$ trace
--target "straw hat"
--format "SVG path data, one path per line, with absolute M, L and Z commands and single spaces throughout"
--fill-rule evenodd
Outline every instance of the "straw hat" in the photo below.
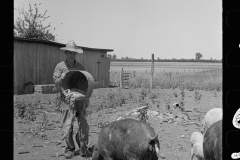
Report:
M 80 48 L 78 48 L 73 40 L 70 40 L 66 45 L 66 47 L 59 48 L 61 49 L 61 50 L 74 52 L 79 53 L 83 53 L 83 50 Z

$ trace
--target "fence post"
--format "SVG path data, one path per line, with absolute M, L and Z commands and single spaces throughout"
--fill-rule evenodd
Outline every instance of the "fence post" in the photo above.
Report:
M 150 88 L 150 89 L 152 93 L 153 86 L 153 82 L 154 68 L 154 54 L 152 54 L 152 56 L 151 63 L 152 61 L 151 66 L 151 75 Z
M 120 88 L 124 87 L 123 86 L 123 67 L 122 70 L 120 72 Z

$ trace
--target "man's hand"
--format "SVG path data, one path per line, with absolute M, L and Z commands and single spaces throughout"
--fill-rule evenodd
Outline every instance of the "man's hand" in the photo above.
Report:
M 65 79 L 64 78 L 66 75 L 66 73 L 62 73 L 61 75 L 61 79 Z

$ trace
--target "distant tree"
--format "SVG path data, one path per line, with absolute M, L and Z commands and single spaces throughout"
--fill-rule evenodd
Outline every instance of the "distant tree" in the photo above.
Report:
M 34 4 L 34 7 L 31 6 L 31 4 L 29 4 L 29 8 L 26 12 L 23 8 L 20 8 L 16 9 L 18 13 L 18 16 L 16 20 L 15 18 L 14 25 L 14 36 L 17 36 L 25 38 L 31 38 L 44 40 L 55 41 L 55 35 L 52 34 L 55 29 L 55 26 L 52 32 L 50 31 L 51 27 L 50 23 L 46 26 L 45 26 L 41 23 L 51 16 L 45 16 L 47 10 L 43 13 L 45 14 L 40 14 L 38 9 L 41 4 L 42 3 L 38 4 L 40 5 Z
M 112 58 L 115 59 L 117 59 L 117 55 L 115 54 L 113 54 Z
M 107 57 L 111 59 L 112 59 L 112 55 L 111 54 L 107 54 Z
M 196 55 L 195 59 L 198 60 L 200 60 L 201 57 L 202 59 L 203 55 L 199 52 L 197 52 Z

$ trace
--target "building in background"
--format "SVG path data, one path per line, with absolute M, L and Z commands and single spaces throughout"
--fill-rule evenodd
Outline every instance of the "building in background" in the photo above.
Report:
M 65 46 L 65 44 L 58 43 L 54 42 L 34 39 L 29 39 L 14 37 L 14 94 L 20 94 L 24 93 L 25 88 L 28 84 L 37 85 L 53 84 L 53 79 L 52 77 L 54 69 L 57 63 L 61 62 L 65 59 L 64 52 L 60 48 Z M 101 49 L 78 46 L 83 50 L 83 54 L 77 54 L 76 59 L 79 62 L 84 65 L 85 69 L 93 76 L 96 83 L 96 88 L 104 87 L 108 87 L 110 83 L 109 75 L 110 65 L 110 60 L 107 56 L 107 52 L 112 52 L 112 49 Z

